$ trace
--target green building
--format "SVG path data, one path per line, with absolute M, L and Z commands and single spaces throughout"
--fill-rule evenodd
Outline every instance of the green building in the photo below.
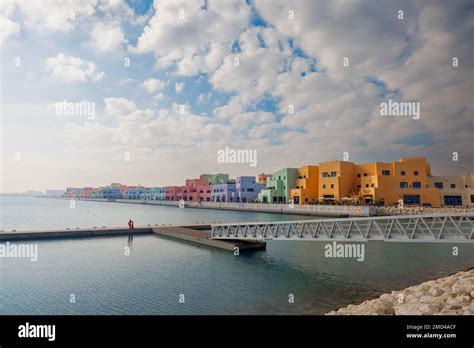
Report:
M 217 174 L 204 174 L 200 175 L 200 179 L 208 181 L 209 183 L 213 185 L 220 184 L 226 184 L 229 180 L 229 175 L 227 174 L 223 174 L 219 173 Z
M 273 173 L 271 177 L 267 178 L 267 183 L 265 189 L 261 190 L 258 196 L 258 201 L 265 203 L 278 203 L 285 204 L 289 201 L 290 197 L 290 193 L 291 189 L 295 187 L 296 181 L 298 178 L 298 170 L 295 168 L 285 168 L 280 170 Z

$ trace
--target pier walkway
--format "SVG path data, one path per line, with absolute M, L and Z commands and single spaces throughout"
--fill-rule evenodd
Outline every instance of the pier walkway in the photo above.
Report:
M 211 228 L 211 238 L 215 240 L 289 240 L 312 241 L 357 241 L 361 242 L 370 241 L 419 242 L 474 242 L 473 236 L 474 232 L 474 213 L 452 213 L 448 214 L 441 214 L 398 216 L 364 217 L 358 217 L 338 219 L 326 219 L 261 223 L 213 224 Z

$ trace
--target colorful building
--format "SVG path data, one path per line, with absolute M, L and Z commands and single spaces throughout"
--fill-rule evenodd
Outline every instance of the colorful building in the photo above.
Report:
M 228 182 L 221 184 L 219 184 L 211 185 L 211 201 L 216 202 L 234 202 L 236 198 L 236 182 L 234 181 L 228 181 Z
M 147 194 L 149 200 L 164 200 L 165 192 L 165 188 L 163 187 L 151 187 L 150 189 L 149 187 L 148 196 Z
M 137 200 L 142 199 L 142 195 L 146 193 L 146 188 L 145 188 L 141 186 L 128 186 L 125 191 L 125 195 L 124 198 L 127 199 Z M 121 190 L 118 187 L 113 189 Z
M 259 184 L 266 185 L 267 181 L 268 178 L 271 177 L 271 174 L 261 173 L 259 174 L 258 175 L 257 183 Z
M 314 204 L 318 202 L 319 195 L 319 191 L 318 187 L 319 183 L 319 166 L 312 166 L 308 165 L 298 169 L 298 177 L 295 183 L 295 188 L 291 189 L 290 195 L 293 203 L 298 204 Z
M 453 206 L 474 207 L 474 174 L 466 174 L 468 175 L 456 176 L 433 176 L 429 178 L 429 186 L 437 190 L 439 197 L 442 206 Z
M 353 162 L 339 161 L 327 161 L 319 164 L 319 201 L 340 201 L 344 198 L 346 199 L 355 193 L 355 186 L 356 188 L 355 179 L 356 178 L 355 171 L 355 166 Z
M 211 201 L 211 187 L 208 181 L 203 179 L 187 179 L 184 186 L 182 190 L 182 196 L 183 200 L 188 201 L 194 201 L 198 202 L 205 201 Z
M 270 176 L 272 177 L 268 177 L 267 180 L 266 188 L 261 190 L 258 196 L 258 201 L 266 203 L 275 203 L 284 204 L 288 202 L 291 196 L 290 195 L 291 189 L 295 187 L 296 180 L 298 177 L 298 170 L 295 168 L 285 168 L 275 172 Z
M 106 199 L 118 199 L 122 198 L 121 192 L 119 187 L 106 186 L 108 187 L 99 188 L 96 192 L 96 196 L 97 198 Z
M 431 168 L 426 158 L 402 158 L 397 161 L 389 163 L 383 163 L 379 162 L 367 164 L 362 164 L 356 165 L 356 183 L 359 196 L 363 203 L 375 203 L 383 205 L 398 205 L 402 200 L 404 205 L 417 205 L 439 207 L 441 203 L 438 191 L 429 185 L 429 179 L 431 175 Z
M 261 190 L 265 188 L 265 185 L 256 182 L 256 178 L 253 176 L 240 176 L 236 178 L 235 185 L 235 197 L 232 201 L 245 203 L 246 202 L 252 202 L 256 200 Z
M 183 186 L 166 186 L 165 189 L 165 200 L 172 201 L 178 201 L 182 199 L 182 196 Z
M 204 174 L 200 175 L 200 179 L 202 180 L 206 180 L 208 183 L 213 185 L 216 184 L 224 184 L 228 182 L 229 180 L 229 175 L 227 174 L 217 173 L 219 174 Z

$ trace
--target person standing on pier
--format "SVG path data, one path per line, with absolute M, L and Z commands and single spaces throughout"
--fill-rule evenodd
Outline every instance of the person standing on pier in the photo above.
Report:
M 134 223 L 132 219 L 130 219 L 128 223 L 129 229 L 134 229 Z

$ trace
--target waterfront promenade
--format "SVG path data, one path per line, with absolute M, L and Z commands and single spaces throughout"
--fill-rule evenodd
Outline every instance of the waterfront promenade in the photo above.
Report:
M 257 203 L 241 203 L 219 202 L 204 202 L 186 201 L 181 206 L 183 208 L 208 209 L 219 210 L 238 211 L 255 212 L 311 216 L 332 217 L 367 216 L 371 216 L 376 214 L 376 207 L 371 206 L 331 205 L 299 205 L 279 204 Z M 144 204 L 180 207 L 180 202 L 178 201 L 152 200 L 141 200 L 119 199 L 112 200 L 91 198 L 74 198 L 74 200 L 123 203 L 134 204 Z M 66 199 L 70 200 L 70 198 L 56 197 L 59 199 Z

